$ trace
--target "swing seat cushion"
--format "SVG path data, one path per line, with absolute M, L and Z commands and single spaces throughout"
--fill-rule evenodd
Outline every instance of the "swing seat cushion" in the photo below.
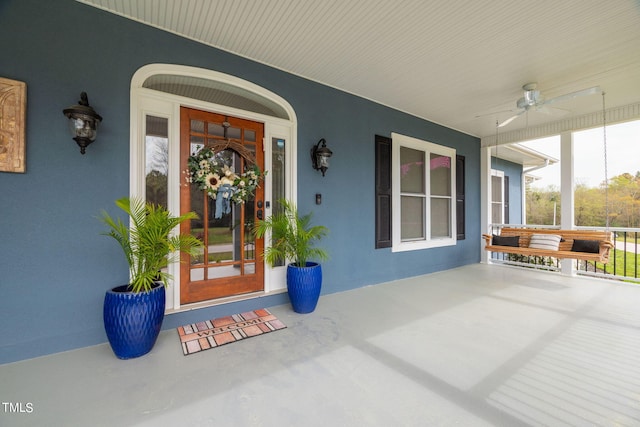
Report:
M 580 240 L 576 239 L 573 243 L 571 251 L 576 252 L 594 253 L 598 253 L 600 249 L 600 242 L 596 240 Z
M 492 245 L 501 246 L 515 247 L 519 247 L 519 241 L 520 237 L 518 236 L 510 236 L 506 237 L 502 236 L 494 235 L 492 237 Z
M 561 239 L 563 238 L 559 235 L 547 234 L 533 234 L 530 239 L 529 248 L 547 250 L 553 250 L 557 251 L 559 247 Z

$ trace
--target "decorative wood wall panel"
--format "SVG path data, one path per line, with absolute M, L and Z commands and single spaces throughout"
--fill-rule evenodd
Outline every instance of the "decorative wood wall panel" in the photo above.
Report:
M 26 83 L 4 78 L 0 78 L 0 171 L 7 172 L 24 173 L 26 166 L 25 162 L 26 142 L 25 138 L 26 112 Z

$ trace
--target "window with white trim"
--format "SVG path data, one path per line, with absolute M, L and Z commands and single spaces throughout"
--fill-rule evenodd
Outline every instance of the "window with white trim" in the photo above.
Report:
M 392 235 L 392 251 L 404 251 L 452 245 L 456 245 L 456 205 L 455 201 L 456 177 L 456 153 L 454 149 L 403 135 L 393 133 L 392 138 L 392 216 L 393 220 Z
M 505 191 L 504 181 L 505 175 L 503 171 L 492 169 L 491 172 L 491 223 L 496 224 L 503 224 L 505 219 L 504 215 L 505 209 L 504 199 Z

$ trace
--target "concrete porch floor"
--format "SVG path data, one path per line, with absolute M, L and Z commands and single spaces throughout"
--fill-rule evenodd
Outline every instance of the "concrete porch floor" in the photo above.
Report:
M 466 426 L 517 426 L 521 425 L 570 426 L 605 425 L 640 426 L 640 286 L 505 267 L 478 264 L 322 297 L 314 314 L 298 315 L 287 306 L 268 307 L 289 328 L 188 356 L 183 356 L 176 330 L 162 332 L 153 351 L 140 359 L 118 361 L 107 344 L 0 366 L 1 402 L 31 403 L 32 412 L 13 413 L 0 406 L 0 426 Z

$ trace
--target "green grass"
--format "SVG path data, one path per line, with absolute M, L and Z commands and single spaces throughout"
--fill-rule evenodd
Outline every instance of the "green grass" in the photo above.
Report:
M 636 242 L 635 236 L 626 235 L 626 243 L 629 244 L 635 244 Z M 625 242 L 625 236 L 621 235 L 620 235 L 615 238 L 616 243 L 617 242 Z M 640 244 L 640 236 L 638 236 L 638 244 Z
M 212 246 L 219 244 L 229 244 L 233 243 L 233 236 L 228 227 L 211 227 L 209 229 L 208 244 Z M 228 261 L 232 260 L 232 252 L 216 252 L 214 253 L 210 253 L 208 257 L 210 263 L 214 263 L 222 261 Z M 203 228 L 193 228 L 191 231 L 193 235 L 201 239 L 202 239 Z M 192 263 L 197 264 L 201 264 L 204 258 L 203 254 L 192 257 Z M 253 235 L 248 233 L 244 235 L 247 243 L 253 242 Z M 247 251 L 246 260 L 251 258 Z
M 613 257 L 611 257 L 607 266 L 607 270 L 611 269 L 613 272 L 614 260 L 615 257 L 615 275 L 630 277 L 635 277 L 640 270 L 640 254 L 636 257 L 636 253 L 613 249 Z M 625 265 L 625 259 L 626 261 L 626 275 L 624 269 Z
M 211 245 L 228 243 L 232 243 L 233 237 L 230 231 L 227 227 L 216 227 L 218 228 L 210 227 L 208 234 L 208 243 Z M 203 228 L 193 228 L 191 231 L 193 235 L 197 236 L 197 237 L 202 239 Z

